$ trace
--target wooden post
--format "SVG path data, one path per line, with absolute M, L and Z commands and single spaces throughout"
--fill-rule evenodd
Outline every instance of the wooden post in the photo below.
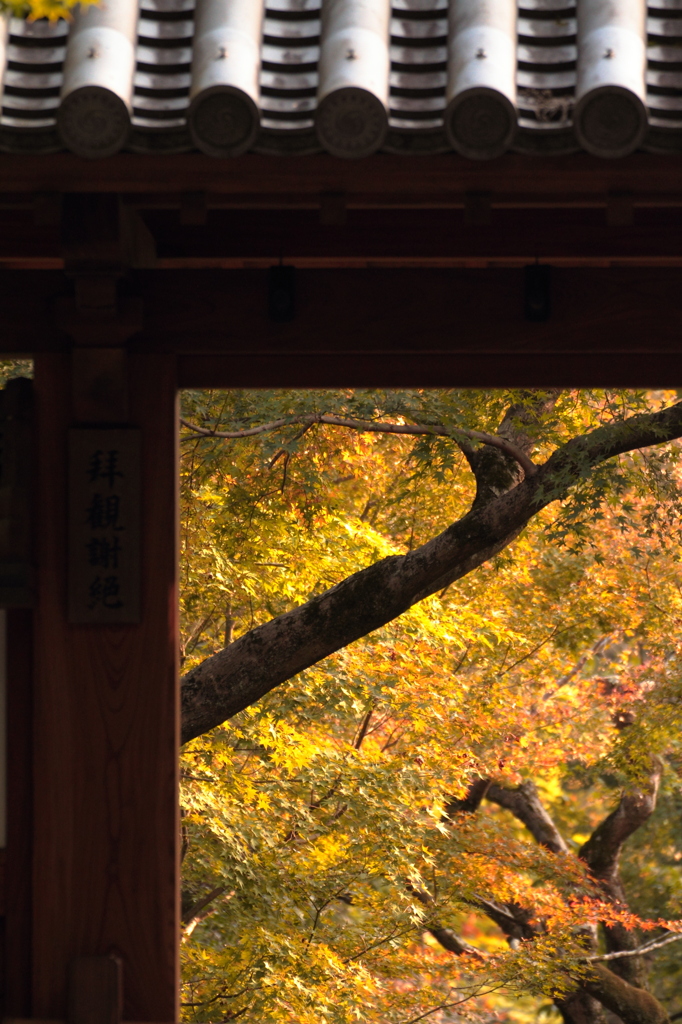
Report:
M 6 882 L 4 1012 L 6 1016 L 20 1018 L 29 1016 L 31 1005 L 31 937 L 32 783 L 32 630 L 33 612 L 26 609 L 11 609 L 6 612 L 7 652 L 7 756 L 8 760 Z
M 38 594 L 34 631 L 34 748 L 32 1017 L 66 1020 L 67 1005 L 86 1005 L 88 994 L 66 994 L 76 958 L 115 957 L 122 963 L 124 1020 L 169 1022 L 177 1020 L 178 874 L 178 801 L 177 796 L 178 720 L 176 606 L 177 413 L 175 358 L 164 354 L 127 356 L 128 422 L 106 425 L 137 427 L 141 432 L 141 623 L 69 625 L 67 617 L 67 473 L 68 430 L 79 425 L 73 416 L 71 355 L 61 352 L 36 358 L 35 389 L 38 477 L 36 503 Z M 97 319 L 91 325 L 93 344 L 97 345 Z M 102 1005 L 100 1020 L 111 1013 Z
M 122 1012 L 122 966 L 120 960 L 113 956 L 87 956 L 76 958 L 72 961 L 69 980 L 67 1024 L 121 1024 Z

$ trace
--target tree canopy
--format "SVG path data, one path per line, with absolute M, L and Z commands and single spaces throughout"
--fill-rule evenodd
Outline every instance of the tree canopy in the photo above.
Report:
M 598 1024 L 606 1011 L 627 1024 L 663 1024 L 682 1010 L 679 932 L 682 913 L 680 790 L 682 695 L 677 627 L 682 607 L 682 569 L 679 556 L 682 406 L 671 393 L 417 391 L 186 392 L 182 426 L 183 904 L 184 1012 L 188 1020 L 393 1024 L 470 1019 L 523 1021 L 560 1013 L 569 1024 Z
M 31 21 L 42 18 L 46 18 L 51 21 L 62 19 L 70 20 L 76 8 L 80 7 L 86 9 L 90 6 L 99 4 L 99 0 L 0 0 L 0 13 L 6 16 L 25 18 Z

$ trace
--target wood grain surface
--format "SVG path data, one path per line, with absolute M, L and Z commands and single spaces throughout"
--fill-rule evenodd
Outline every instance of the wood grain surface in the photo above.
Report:
M 131 425 L 142 428 L 142 624 L 114 626 L 66 624 L 66 481 L 67 431 L 70 426 L 70 362 L 67 354 L 51 354 L 36 359 L 36 399 L 38 450 L 38 606 L 35 616 L 33 960 L 32 1016 L 64 1019 L 67 1011 L 67 972 L 74 957 L 116 955 L 123 961 L 124 1017 L 141 1021 L 177 1020 L 178 870 L 177 752 L 178 748 L 176 491 L 177 487 L 175 363 L 173 357 L 140 355 L 131 358 Z
M 33 612 L 26 609 L 7 609 L 7 725 L 8 786 L 7 797 L 7 842 L 5 873 L 6 892 L 5 943 L 4 1014 L 11 1017 L 26 1017 L 31 1011 L 32 842 L 33 826 L 31 809 L 33 788 L 32 764 L 33 654 Z
M 121 1024 L 122 1010 L 122 964 L 119 958 L 114 956 L 86 956 L 76 958 L 71 962 L 69 975 L 67 1024 Z

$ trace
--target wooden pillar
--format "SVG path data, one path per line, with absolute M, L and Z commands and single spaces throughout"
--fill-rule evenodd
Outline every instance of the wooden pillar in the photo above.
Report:
M 10 1018 L 21 1018 L 31 1016 L 31 924 L 32 802 L 32 708 L 33 612 L 27 609 L 10 609 L 6 613 L 7 668 L 7 840 L 4 901 L 5 905 L 4 998 L 3 1013 Z
M 178 816 L 177 775 L 179 723 L 177 679 L 177 424 L 175 359 L 165 355 L 128 355 L 120 365 L 127 366 L 127 425 L 142 430 L 141 621 L 137 624 L 70 624 L 67 615 L 68 429 L 80 423 L 74 419 L 72 353 L 39 355 L 35 367 L 37 461 L 36 534 L 39 596 L 34 616 L 34 688 L 32 1017 L 66 1020 L 69 1004 L 68 983 L 76 958 L 114 956 L 122 963 L 124 1020 L 176 1022 L 178 993 Z M 89 329 L 94 347 L 102 335 L 95 316 Z M 88 342 L 88 325 L 83 322 L 78 342 Z M 82 375 L 83 360 L 73 362 Z

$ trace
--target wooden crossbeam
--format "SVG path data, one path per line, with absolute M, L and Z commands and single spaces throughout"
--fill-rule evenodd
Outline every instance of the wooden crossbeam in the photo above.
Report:
M 67 153 L 36 155 L 2 154 L 0 161 L 0 194 L 21 196 L 81 192 L 117 193 L 140 197 L 148 194 L 173 195 L 178 206 L 181 194 L 196 191 L 198 181 L 208 197 L 226 197 L 268 196 L 273 201 L 285 202 L 287 196 L 314 197 L 317 209 L 322 193 L 344 193 L 348 205 L 358 196 L 375 199 L 401 196 L 407 202 L 422 203 L 425 199 L 458 195 L 461 203 L 466 192 L 489 192 L 494 206 L 496 192 L 510 197 L 524 195 L 538 203 L 543 197 L 564 200 L 575 194 L 598 196 L 603 206 L 609 192 L 680 196 L 680 156 L 639 152 L 622 159 L 605 161 L 585 153 L 545 158 L 510 153 L 491 161 L 471 161 L 455 154 L 413 158 L 381 154 L 361 160 L 340 160 L 327 155 L 279 158 L 251 154 L 235 159 L 216 159 L 195 153 L 147 155 L 124 153 L 93 163 Z M 40 216 L 53 217 L 54 213 L 46 212 Z
M 523 269 L 455 270 L 297 270 L 295 316 L 290 323 L 269 321 L 267 271 L 139 271 L 129 281 L 145 309 L 141 329 L 128 342 L 131 353 L 177 354 L 180 386 L 428 386 L 495 386 L 553 382 L 569 385 L 657 386 L 682 380 L 679 340 L 682 330 L 682 309 L 678 303 L 682 268 L 554 268 L 550 276 L 551 316 L 544 324 L 525 320 Z M 3 321 L 1 344 L 8 355 L 68 351 L 69 341 L 54 320 L 54 301 L 69 285 L 59 273 L 8 272 L 0 278 Z

